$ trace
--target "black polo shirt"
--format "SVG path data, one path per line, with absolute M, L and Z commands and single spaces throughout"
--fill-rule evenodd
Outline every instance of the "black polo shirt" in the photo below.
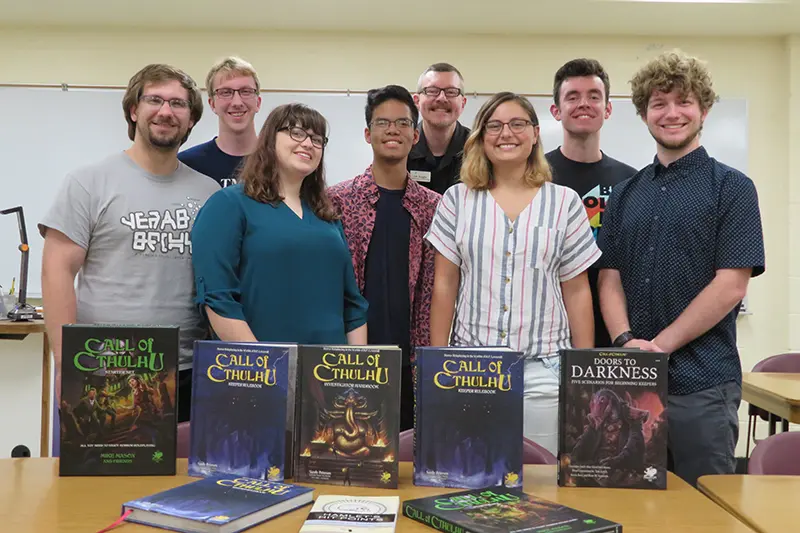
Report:
M 700 147 L 665 168 L 656 160 L 628 180 L 615 187 L 607 204 L 598 243 L 603 253 L 597 267 L 619 270 L 626 299 L 632 332 L 636 337 L 651 340 L 674 321 L 713 279 L 718 268 L 752 268 L 753 278 L 764 272 L 765 260 L 762 226 L 756 190 L 752 181 L 742 173 L 713 159 Z M 670 355 L 668 393 L 679 395 L 688 394 L 730 381 L 741 382 L 741 365 L 736 343 L 737 306 L 707 332 Z
M 419 184 L 442 194 L 452 185 L 458 183 L 462 159 L 464 145 L 470 133 L 470 129 L 457 122 L 452 138 L 444 155 L 438 158 L 433 155 L 429 148 L 421 123 L 419 129 L 420 134 L 419 139 L 412 149 L 408 157 L 407 166 L 412 178 Z

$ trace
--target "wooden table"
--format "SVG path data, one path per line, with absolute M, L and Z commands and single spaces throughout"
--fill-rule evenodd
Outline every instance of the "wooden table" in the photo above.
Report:
M 760 533 L 788 533 L 799 529 L 793 505 L 797 504 L 797 497 L 800 493 L 800 476 L 756 475 L 709 475 L 700 477 L 698 481 L 698 488 L 728 512 L 735 516 L 754 530 Z
M 22 340 L 30 334 L 43 333 L 42 368 L 42 394 L 41 417 L 41 432 L 40 455 L 48 458 L 50 445 L 50 347 L 44 320 L 37 320 L 14 322 L 0 319 L 0 340 Z
M 95 532 L 113 523 L 119 516 L 123 502 L 184 484 L 195 479 L 186 476 L 187 459 L 178 460 L 178 475 L 166 477 L 59 477 L 57 458 L 0 459 L 0 530 L 18 533 L 78 533 Z M 748 528 L 689 485 L 670 473 L 667 490 L 557 488 L 555 466 L 526 465 L 524 472 L 525 491 L 623 524 L 625 533 L 752 533 Z M 315 485 L 315 497 L 321 494 L 372 495 L 398 495 L 401 501 L 455 491 L 446 489 L 413 486 L 410 479 L 412 470 L 411 463 L 400 463 L 400 490 Z M 251 529 L 254 533 L 279 532 L 284 533 L 297 532 L 308 515 L 309 505 Z M 397 532 L 430 532 L 435 530 L 401 516 L 398 520 Z M 127 523 L 118 529 L 122 533 L 146 532 L 155 533 L 156 529 Z
M 760 408 L 784 420 L 784 431 L 788 430 L 788 422 L 800 424 L 800 373 L 772 373 L 751 372 L 743 373 L 742 386 L 742 400 Z M 775 421 L 771 416 L 770 425 L 770 435 L 775 434 Z

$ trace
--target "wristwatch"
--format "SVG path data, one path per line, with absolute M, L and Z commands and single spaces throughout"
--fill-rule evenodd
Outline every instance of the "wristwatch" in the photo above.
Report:
M 629 330 L 622 333 L 614 339 L 613 344 L 614 347 L 622 347 L 631 340 L 636 339 L 632 332 Z

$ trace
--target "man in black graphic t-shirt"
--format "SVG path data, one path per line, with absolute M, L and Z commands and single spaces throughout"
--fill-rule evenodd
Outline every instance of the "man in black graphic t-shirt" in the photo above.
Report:
M 600 150 L 600 129 L 613 110 L 609 98 L 610 82 L 607 74 L 597 60 L 587 59 L 574 59 L 563 65 L 555 75 L 553 91 L 554 103 L 551 107 L 552 117 L 561 122 L 563 131 L 563 145 L 545 155 L 553 170 L 553 181 L 576 191 L 582 199 L 596 239 L 602 223 L 602 215 L 614 185 L 632 176 L 637 169 L 610 157 Z M 597 268 L 591 266 L 588 271 L 593 300 L 595 324 L 595 347 L 610 347 L 612 343 L 601 315 L 597 290 Z

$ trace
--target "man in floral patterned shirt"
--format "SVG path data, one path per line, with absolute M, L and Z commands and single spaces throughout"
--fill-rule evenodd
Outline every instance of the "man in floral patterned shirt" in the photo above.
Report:
M 391 85 L 369 92 L 367 97 L 365 139 L 373 148 L 373 162 L 361 175 L 330 187 L 328 193 L 342 215 L 342 222 L 353 260 L 356 277 L 360 290 L 369 303 L 368 324 L 368 343 L 373 344 L 396 344 L 403 349 L 403 366 L 401 390 L 401 430 L 413 428 L 413 382 L 412 369 L 413 351 L 416 346 L 428 346 L 430 341 L 429 321 L 434 269 L 432 246 L 423 239 L 430 225 L 441 194 L 421 186 L 411 179 L 406 167 L 408 155 L 419 136 L 417 126 L 419 112 L 410 93 L 403 87 Z

